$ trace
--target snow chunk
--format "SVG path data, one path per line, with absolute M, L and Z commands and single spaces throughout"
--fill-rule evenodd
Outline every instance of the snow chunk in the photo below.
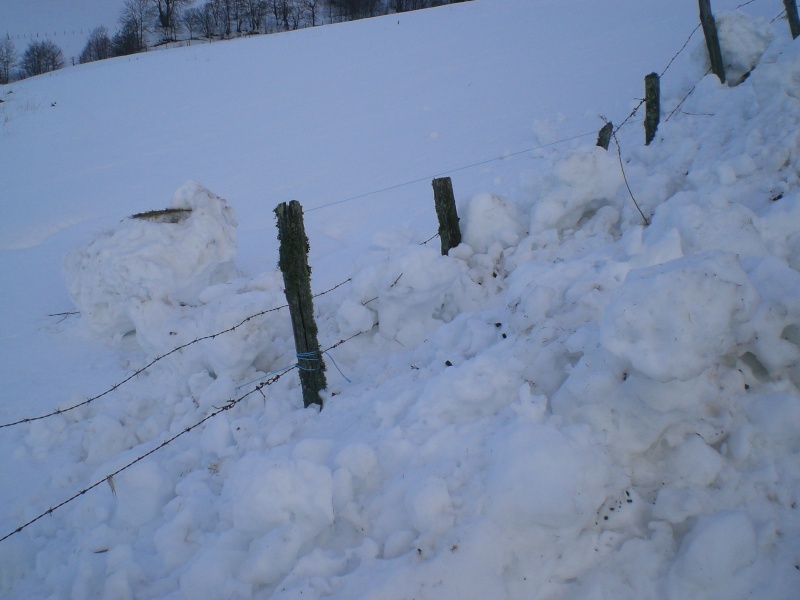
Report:
M 601 323 L 601 343 L 609 351 L 652 379 L 663 381 L 674 379 L 687 380 L 697 376 L 717 362 L 737 345 L 748 341 L 752 335 L 752 326 L 749 322 L 755 313 L 758 296 L 734 254 L 714 252 L 681 258 L 665 264 L 631 272 L 623 285 L 615 291 Z
M 549 186 L 550 190 L 534 205 L 530 229 L 531 233 L 539 233 L 553 228 L 561 230 L 575 227 L 583 220 L 587 220 L 603 206 L 616 204 L 614 200 L 623 181 L 619 167 L 610 153 L 600 148 L 593 148 L 583 152 L 577 152 L 561 161 L 554 167 L 554 179 Z
M 670 579 L 675 594 L 671 597 L 696 598 L 721 598 L 742 597 L 739 581 L 742 577 L 742 569 L 755 562 L 758 551 L 757 539 L 753 523 L 746 513 L 739 511 L 726 511 L 713 515 L 701 517 L 690 533 L 685 538 L 676 561 L 670 572 Z
M 300 523 L 312 535 L 333 522 L 333 478 L 329 469 L 306 460 L 271 459 L 251 452 L 238 461 L 225 485 L 224 494 L 232 505 L 234 526 L 238 530 L 254 534 L 293 523 Z
M 429 477 L 421 487 L 412 489 L 406 497 L 405 504 L 411 518 L 412 523 L 417 531 L 421 533 L 431 533 L 440 535 L 452 527 L 455 521 L 452 503 L 446 482 L 442 478 L 434 477 Z
M 733 85 L 739 84 L 756 65 L 772 41 L 774 35 L 769 23 L 764 18 L 756 18 L 739 11 L 733 12 L 720 12 L 715 14 L 715 18 L 727 81 Z
M 461 220 L 462 238 L 476 253 L 486 253 L 492 244 L 499 241 L 503 247 L 508 247 L 516 244 L 527 232 L 527 225 L 521 217 L 519 209 L 515 203 L 499 196 L 492 194 L 479 194 L 468 201 L 459 211 L 462 216 Z
M 502 431 L 502 437 L 492 451 L 493 462 L 489 469 L 490 514 L 510 530 L 521 531 L 531 526 L 554 527 L 568 527 L 581 524 L 592 518 L 606 497 L 604 483 L 610 479 L 608 468 L 598 447 L 583 439 L 572 439 L 559 430 L 543 425 L 523 423 Z
M 166 470 L 153 461 L 138 463 L 119 476 L 114 478 L 114 488 L 118 503 L 116 519 L 126 526 L 135 528 L 150 522 L 160 515 L 169 498 L 174 494 L 173 485 Z
M 124 221 L 117 227 L 69 254 L 64 261 L 64 275 L 69 293 L 76 306 L 95 331 L 106 336 L 121 336 L 156 320 L 173 306 L 198 303 L 198 296 L 206 287 L 229 280 L 235 273 L 236 238 L 234 213 L 224 200 L 195 182 L 189 182 L 180 188 L 173 197 L 173 208 L 191 211 L 188 216 L 177 222 L 131 218 Z

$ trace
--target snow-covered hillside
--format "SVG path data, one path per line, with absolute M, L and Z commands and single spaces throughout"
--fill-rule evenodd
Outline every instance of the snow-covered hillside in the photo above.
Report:
M 0 425 L 82 404 L 62 414 L 0 429 L 5 468 L 0 471 L 0 538 L 35 520 L 0 543 L 0 595 L 11 598 L 666 598 L 795 598 L 800 587 L 800 369 L 800 153 L 800 50 L 777 15 L 782 2 L 714 3 L 728 67 L 751 75 L 734 88 L 709 75 L 699 31 L 670 64 L 696 25 L 696 2 L 580 2 L 568 15 L 556 1 L 482 0 L 437 9 L 292 33 L 99 62 L 1 88 L 0 283 L 2 287 Z M 324 410 L 303 409 L 277 257 L 274 205 L 295 198 L 305 206 L 320 335 L 329 381 Z M 639 101 L 643 75 L 667 67 L 662 82 L 663 119 L 690 94 L 645 148 L 638 113 L 617 133 L 622 155 L 594 147 L 600 114 L 620 124 Z M 421 244 L 437 230 L 429 179 L 442 173 L 453 176 L 465 242 L 443 258 L 436 240 Z M 152 222 L 127 216 L 168 206 L 192 212 L 177 223 Z M 630 194 L 651 222 L 646 228 Z

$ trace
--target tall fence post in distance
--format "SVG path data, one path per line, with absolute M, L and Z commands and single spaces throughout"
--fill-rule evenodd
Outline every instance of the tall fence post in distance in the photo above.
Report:
M 439 232 L 441 243 L 441 251 L 442 255 L 446 256 L 450 249 L 454 248 L 461 243 L 461 235 L 455 200 L 452 185 L 451 177 L 433 179 L 432 184 L 434 195 L 435 207 L 439 223 Z
M 719 78 L 721 83 L 725 83 L 726 80 L 720 46 L 715 22 L 710 5 L 710 0 L 699 0 L 700 18 L 705 37 L 710 59 L 712 71 Z
M 800 37 L 800 17 L 798 17 L 798 10 L 796 0 L 783 0 L 791 32 L 793 39 Z
M 644 124 L 645 130 L 646 145 L 650 144 L 654 138 L 660 121 L 660 76 L 654 72 L 645 76 L 645 104 L 646 108 Z
M 327 387 L 325 367 L 317 337 L 318 329 L 315 321 L 310 281 L 311 270 L 308 264 L 309 245 L 304 226 L 302 207 L 298 201 L 294 200 L 289 203 L 279 204 L 275 209 L 280 244 L 279 257 L 279 266 L 283 275 L 285 287 L 285 293 L 291 317 L 298 361 L 299 374 L 305 408 L 315 403 L 322 407 L 320 392 Z
M 613 131 L 613 124 L 609 121 L 599 130 L 596 146 L 603 148 L 604 150 L 608 150 L 608 148 Z

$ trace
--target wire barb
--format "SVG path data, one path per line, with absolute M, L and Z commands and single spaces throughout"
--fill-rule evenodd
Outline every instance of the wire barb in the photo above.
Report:
M 155 358 L 143 367 L 134 371 L 131 375 L 100 393 L 84 401 L 65 408 L 59 408 L 49 413 L 37 416 L 23 418 L 16 421 L 0 424 L 0 429 L 21 425 L 63 414 L 87 405 L 115 391 L 162 360 L 177 352 L 200 342 L 211 339 L 235 331 L 253 319 L 288 307 L 288 303 L 253 314 L 243 319 L 235 325 L 227 329 L 215 333 L 200 337 L 174 348 L 168 352 Z M 316 295 L 315 298 L 325 295 L 352 281 L 351 277 Z
M 227 404 L 211 413 L 199 421 L 183 429 L 179 432 L 161 443 L 149 451 L 139 456 L 122 467 L 102 478 L 56 505 L 51 507 L 37 516 L 0 538 L 0 543 L 23 530 L 90 491 L 105 483 L 109 484 L 115 493 L 113 481 L 116 476 L 163 448 L 169 445 L 183 435 L 192 431 L 223 412 L 229 410 L 249 396 L 276 382 L 296 367 L 292 366 L 277 374 L 268 380 L 260 384 L 245 394 L 235 399 L 230 400 Z

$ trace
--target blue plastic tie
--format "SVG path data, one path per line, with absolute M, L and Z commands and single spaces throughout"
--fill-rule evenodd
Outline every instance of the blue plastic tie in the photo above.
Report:
M 332 355 L 327 351 L 323 352 L 329 357 L 341 375 L 348 383 L 352 384 L 352 381 L 344 375 L 344 374 L 338 366 Z

